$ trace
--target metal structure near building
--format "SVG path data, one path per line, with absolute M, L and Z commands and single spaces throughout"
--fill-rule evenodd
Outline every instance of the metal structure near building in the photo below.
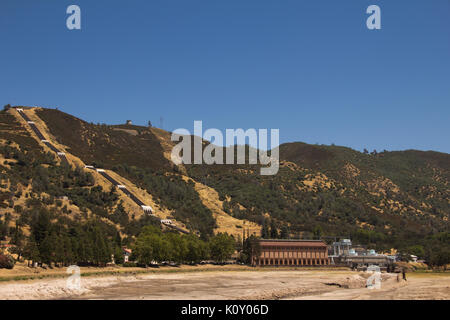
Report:
M 386 269 L 396 261 L 390 256 L 382 254 L 377 254 L 374 249 L 368 249 L 362 246 L 353 246 L 350 239 L 341 239 L 340 241 L 336 241 L 331 244 L 328 250 L 329 252 L 330 264 L 338 266 L 347 266 L 354 269 L 363 270 L 370 266 L 377 266 L 382 269 Z
M 350 251 L 352 246 L 352 243 L 350 239 L 342 239 L 339 241 L 335 242 L 334 241 L 332 245 L 333 251 L 333 256 L 339 256 L 349 254 Z

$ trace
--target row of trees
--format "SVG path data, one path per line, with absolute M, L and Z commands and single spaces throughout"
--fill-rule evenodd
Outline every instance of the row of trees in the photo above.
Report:
M 148 265 L 154 262 L 158 262 L 169 261 L 179 263 L 198 263 L 202 261 L 211 259 L 220 263 L 230 259 L 235 249 L 236 244 L 234 238 L 226 234 L 221 233 L 211 237 L 207 242 L 192 234 L 186 235 L 182 235 L 172 232 L 163 233 L 158 227 L 152 226 L 145 226 L 139 235 L 133 248 L 133 254 L 132 259 L 142 264 Z
M 70 224 L 66 227 L 67 221 L 54 221 L 55 217 L 45 209 L 41 209 L 39 213 L 34 213 L 29 224 L 30 228 L 30 236 L 25 236 L 23 232 L 23 226 L 16 222 L 16 227 L 11 230 L 11 243 L 16 246 L 11 250 L 21 259 L 25 259 L 33 265 L 66 266 L 73 264 L 103 266 L 112 261 L 112 255 L 116 264 L 123 264 L 122 244 L 124 244 L 119 233 L 110 228 L 99 220 L 90 220 L 83 224 Z M 132 245 L 133 253 L 131 259 L 143 265 L 149 265 L 153 262 L 159 262 L 168 261 L 178 263 L 198 263 L 205 260 L 211 260 L 222 263 L 229 259 L 238 246 L 234 238 L 228 234 L 220 233 L 211 237 L 206 241 L 193 234 L 182 235 L 172 231 L 163 233 L 160 226 L 146 224 Z M 249 262 L 251 252 L 244 242 L 244 249 L 240 261 Z
M 450 232 L 442 232 L 427 237 L 424 239 L 425 245 L 415 245 L 404 248 L 401 251 L 402 255 L 402 260 L 406 261 L 410 259 L 410 255 L 415 255 L 420 258 L 425 260 L 428 265 L 432 267 L 442 267 L 446 268 L 447 265 L 450 264 L 450 249 L 449 245 L 450 241 Z
M 119 258 L 122 257 L 121 248 L 121 238 L 117 231 L 113 237 L 114 231 L 98 220 L 90 220 L 83 224 L 73 224 L 66 228 L 66 221 L 62 222 L 53 222 L 51 214 L 46 209 L 41 209 L 39 212 L 34 214 L 30 223 L 30 235 L 26 237 L 23 233 L 21 225 L 17 225 L 12 233 L 11 243 L 15 245 L 13 252 L 17 254 L 19 258 L 23 258 L 34 264 L 34 263 L 50 265 L 66 266 L 72 264 L 102 266 L 111 261 L 112 254 L 116 254 Z

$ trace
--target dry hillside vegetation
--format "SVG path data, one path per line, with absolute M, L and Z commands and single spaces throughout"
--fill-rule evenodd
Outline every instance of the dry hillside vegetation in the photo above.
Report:
M 102 167 L 119 175 L 123 182 L 155 208 L 162 217 L 172 217 L 189 229 L 207 237 L 220 231 L 227 231 L 233 234 L 240 234 L 245 225 L 255 232 L 261 228 L 265 236 L 317 238 L 323 235 L 349 236 L 356 242 L 381 250 L 419 245 L 426 247 L 445 239 L 449 229 L 450 202 L 450 155 L 442 153 L 411 150 L 366 154 L 340 146 L 311 145 L 301 142 L 280 144 L 280 170 L 276 176 L 260 176 L 258 165 L 184 165 L 176 167 L 171 163 L 170 154 L 174 144 L 170 139 L 170 133 L 160 129 L 131 125 L 118 125 L 92 124 L 57 110 L 39 108 L 29 112 L 39 127 L 46 132 L 55 144 L 68 152 L 71 160 Z M 14 136 L 5 130 L 4 120 L 0 125 L 1 138 L 32 149 L 40 145 L 35 140 L 31 143 L 24 133 L 23 125 L 10 126 Z M 123 201 L 126 212 L 132 210 L 118 192 L 118 199 Z M 116 201 L 108 210 L 112 211 L 119 206 Z M 131 229 L 136 231 L 139 225 L 135 223 Z M 275 231 L 267 233 L 267 225 Z M 100 180 L 95 177 L 95 184 L 101 184 Z M 105 194 L 109 191 L 102 184 Z

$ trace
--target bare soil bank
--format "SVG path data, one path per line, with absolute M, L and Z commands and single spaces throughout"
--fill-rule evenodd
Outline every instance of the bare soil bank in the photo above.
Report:
M 383 274 L 381 289 L 370 290 L 365 287 L 368 274 L 339 270 L 288 270 L 284 269 L 276 270 L 241 270 L 237 269 L 227 271 L 218 269 L 205 272 L 190 270 L 193 272 L 159 272 L 151 274 L 120 275 L 97 277 L 82 277 L 82 289 L 78 291 L 67 289 L 66 279 L 56 279 L 0 283 L 0 299 L 157 299 L 204 299 L 208 300 L 221 299 L 450 299 L 450 274 L 408 274 L 408 281 L 397 282 L 397 274 Z
M 115 266 L 103 267 L 80 267 L 81 275 L 85 277 L 113 275 L 131 275 L 136 274 L 159 273 L 186 272 L 224 271 L 256 271 L 261 269 L 242 265 L 217 265 L 207 264 L 205 265 L 191 265 L 169 266 L 163 266 L 156 268 L 124 267 Z M 66 267 L 42 268 L 41 267 L 33 268 L 27 267 L 26 263 L 19 263 L 12 269 L 0 269 L 0 283 L 6 281 L 37 280 L 47 278 L 64 278 L 68 276 Z M 263 270 L 279 270 L 278 268 L 272 267 L 267 267 Z M 313 267 L 301 267 L 302 270 L 317 269 Z M 298 270 L 299 268 L 291 267 L 293 268 L 283 268 L 283 270 Z M 347 268 L 330 268 L 334 270 L 350 270 Z M 325 267 L 323 269 L 331 269 Z

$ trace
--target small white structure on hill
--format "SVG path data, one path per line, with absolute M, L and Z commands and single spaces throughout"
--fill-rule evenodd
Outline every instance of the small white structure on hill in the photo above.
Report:
M 141 206 L 145 213 L 152 213 L 153 211 L 152 207 L 151 206 L 143 205 Z

